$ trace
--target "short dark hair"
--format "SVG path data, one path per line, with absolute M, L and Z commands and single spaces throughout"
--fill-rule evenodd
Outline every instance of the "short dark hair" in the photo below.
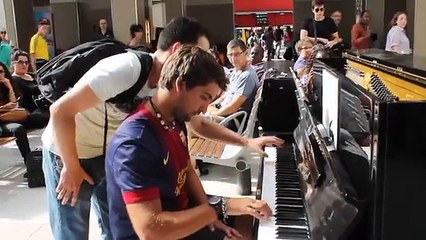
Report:
M 318 6 L 325 5 L 325 1 L 323 0 L 312 0 L 312 4 L 311 5 L 312 9 L 316 6 Z
M 143 30 L 143 26 L 140 24 L 132 24 L 130 27 L 130 34 L 133 39 L 135 37 L 135 33 L 138 32 L 144 31 Z
M 365 15 L 363 14 L 369 13 L 369 10 L 362 10 L 359 16 L 362 17 Z
M 46 18 L 42 18 L 38 20 L 38 25 L 50 25 L 50 20 Z
M 178 17 L 171 20 L 160 33 L 157 45 L 157 49 L 158 48 L 164 51 L 168 50 L 174 43 L 179 42 L 183 44 L 196 44 L 201 36 L 205 36 L 208 38 L 207 32 L 197 20 L 193 18 L 185 17 Z
M 27 52 L 20 50 L 18 50 L 14 52 L 13 55 L 12 59 L 13 61 L 17 61 L 18 60 L 20 56 L 24 56 L 27 57 L 28 60 L 30 60 L 29 56 Z
M 228 43 L 227 48 L 231 48 L 240 47 L 240 48 L 242 51 L 246 51 L 247 50 L 247 46 L 246 45 L 242 40 L 238 39 L 234 39 L 232 40 Z
M 226 78 L 223 67 L 218 63 L 210 53 L 197 46 L 190 44 L 181 46 L 176 52 L 174 52 L 165 63 L 160 75 L 159 86 L 163 88 L 172 89 L 173 85 L 177 78 L 181 77 L 185 83 L 188 90 L 198 86 L 205 86 L 213 82 L 217 83 L 224 92 L 229 81 L 228 78 Z

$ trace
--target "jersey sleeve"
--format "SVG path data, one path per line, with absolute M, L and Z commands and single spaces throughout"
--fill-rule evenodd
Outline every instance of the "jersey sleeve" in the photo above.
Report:
M 143 136 L 136 138 L 129 138 L 121 143 L 115 146 L 111 146 L 113 151 L 111 155 L 106 157 L 112 162 L 112 170 L 113 180 L 120 189 L 123 200 L 125 204 L 137 203 L 138 202 L 160 198 L 160 186 L 164 180 L 160 179 L 162 175 L 160 172 L 162 168 L 156 148 L 149 144 L 153 142 L 154 136 L 147 131 L 143 130 Z
M 129 52 L 125 53 L 119 54 L 103 59 L 95 65 L 87 72 L 83 76 L 77 83 L 76 85 L 83 84 L 88 84 L 97 97 L 101 100 L 105 101 L 131 88 L 137 81 L 139 77 L 141 69 L 141 65 L 139 59 L 135 54 Z

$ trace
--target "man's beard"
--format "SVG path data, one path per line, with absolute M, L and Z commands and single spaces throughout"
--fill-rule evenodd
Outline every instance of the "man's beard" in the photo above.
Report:
M 190 113 L 185 112 L 184 110 L 179 108 L 180 107 L 176 107 L 173 111 L 173 115 L 176 121 L 179 122 L 189 122 L 192 117 L 193 116 L 199 114 L 198 112 Z

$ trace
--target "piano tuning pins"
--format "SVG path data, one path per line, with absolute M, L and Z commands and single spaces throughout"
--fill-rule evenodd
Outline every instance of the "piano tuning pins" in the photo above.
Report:
M 370 86 L 373 91 L 374 94 L 379 98 L 385 101 L 398 101 L 398 97 L 394 94 L 392 92 L 385 84 L 380 78 L 377 74 L 372 74 L 370 77 Z

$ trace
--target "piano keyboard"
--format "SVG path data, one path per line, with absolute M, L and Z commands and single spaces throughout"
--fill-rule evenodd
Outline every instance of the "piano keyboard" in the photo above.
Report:
M 260 220 L 258 231 L 258 240 L 281 239 L 289 240 L 310 239 L 309 234 L 308 222 L 305 211 L 303 196 L 299 180 L 299 177 L 292 145 L 291 147 L 279 148 L 267 147 L 265 150 L 268 155 L 264 160 L 263 178 L 262 187 L 262 199 L 268 203 L 273 211 L 274 215 L 268 221 Z

